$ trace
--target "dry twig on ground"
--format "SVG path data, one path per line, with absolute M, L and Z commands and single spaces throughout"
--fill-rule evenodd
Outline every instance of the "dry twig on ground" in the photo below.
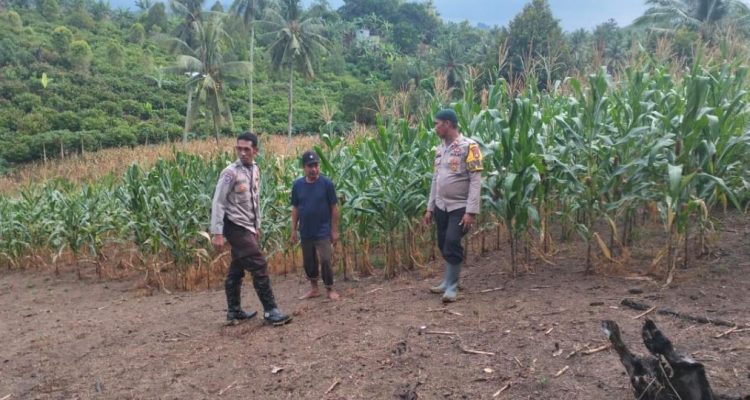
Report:
M 650 313 L 656 309 L 656 308 L 654 305 L 647 310 L 631 318 L 634 319 L 638 319 Z
M 424 334 L 428 334 L 445 335 L 456 335 L 456 333 L 455 332 L 445 331 L 425 331 Z
M 476 350 L 470 349 L 465 347 L 461 344 L 459 342 L 459 347 L 463 352 L 471 354 L 486 355 L 494 356 L 495 354 L 496 353 Z
M 337 378 L 325 392 L 325 394 L 327 394 L 334 390 L 335 387 L 340 384 L 340 382 Z
M 501 393 L 510 388 L 511 384 L 511 382 L 508 382 L 507 384 L 494 393 L 492 397 L 498 397 Z
M 556 373 L 555 373 L 554 377 L 558 377 L 565 373 L 569 368 L 570 367 L 566 365 L 565 367 L 564 367 Z
M 237 382 L 238 381 L 235 381 L 223 389 L 218 392 L 219 397 L 220 396 L 222 395 L 233 387 Z

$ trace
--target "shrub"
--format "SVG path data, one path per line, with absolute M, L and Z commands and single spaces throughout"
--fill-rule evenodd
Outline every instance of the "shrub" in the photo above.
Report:
M 131 27 L 127 40 L 128 42 L 141 45 L 145 42 L 145 29 L 142 24 L 138 23 L 134 23 Z
M 33 111 L 41 107 L 42 103 L 41 97 L 35 94 L 26 92 L 28 93 L 22 93 L 14 97 L 13 101 L 23 112 L 28 113 Z
M 7 161 L 2 157 L 0 157 L 0 175 L 4 175 L 9 174 L 12 170 Z
M 23 115 L 17 122 L 17 130 L 20 135 L 34 135 L 49 130 L 51 127 L 47 117 L 54 113 L 47 109 L 47 112 L 41 111 L 33 112 Z
M 75 27 L 86 30 L 92 30 L 96 25 L 95 21 L 87 11 L 83 9 L 78 9 L 73 11 L 70 15 L 67 20 L 68 24 Z
M 109 128 L 110 120 L 104 112 L 100 110 L 94 109 L 90 109 L 82 112 L 80 114 L 81 119 L 80 126 L 82 130 L 87 130 L 104 131 Z
M 24 84 L 17 80 L 8 80 L 0 79 L 0 98 L 4 98 L 9 100 L 13 98 L 17 95 L 26 91 L 27 89 Z
M 375 100 L 382 91 L 382 89 L 374 85 L 366 85 L 360 82 L 356 82 L 343 90 L 342 101 L 341 105 L 343 116 L 343 120 L 351 121 L 353 120 L 360 123 L 369 124 L 374 124 L 376 115 L 377 106 Z
M 139 144 L 148 144 L 159 143 L 165 141 L 168 137 L 168 133 L 163 129 L 157 126 L 150 122 L 143 122 L 138 125 L 136 132 L 136 139 Z
M 123 113 L 140 119 L 146 119 L 150 118 L 150 111 L 141 103 L 137 101 L 129 99 L 127 99 L 120 102 L 121 104 Z
M 59 16 L 60 8 L 59 4 L 57 0 L 37 0 L 37 8 L 40 14 L 48 20 L 53 20 Z
M 109 60 L 110 65 L 117 68 L 121 68 L 124 64 L 124 51 L 122 47 L 118 42 L 110 41 L 107 46 L 107 56 Z
M 183 127 L 179 125 L 171 123 L 166 123 L 163 128 L 163 130 L 167 136 L 170 141 L 174 142 L 182 139 L 183 131 Z
M 91 48 L 85 40 L 76 40 L 71 43 L 69 52 L 68 61 L 74 68 L 80 72 L 88 72 L 93 56 Z
M 123 113 L 122 107 L 118 103 L 111 101 L 102 101 L 97 107 L 97 109 L 101 110 L 105 113 L 110 116 L 119 116 Z
M 30 138 L 29 136 L 17 136 L 15 140 L 7 141 L 5 145 L 0 147 L 0 157 L 10 162 L 17 163 L 29 161 L 31 160 L 29 144 Z
M 73 40 L 73 35 L 71 31 L 65 26 L 57 26 L 53 31 L 51 40 L 53 48 L 60 55 L 65 55 L 69 49 L 71 44 Z
M 16 12 L 11 10 L 11 11 L 4 12 L 0 13 L 0 23 L 5 27 L 6 27 L 15 33 L 20 33 L 22 26 L 22 21 L 20 15 Z
M 81 119 L 79 115 L 75 112 L 71 111 L 65 111 L 58 113 L 52 113 L 48 116 L 51 126 L 53 130 L 63 130 L 76 131 L 80 130 L 81 126 Z
M 123 126 L 117 126 L 106 131 L 102 134 L 100 145 L 105 148 L 109 147 L 128 146 L 132 147 L 137 143 L 135 134 L 131 130 L 129 127 Z

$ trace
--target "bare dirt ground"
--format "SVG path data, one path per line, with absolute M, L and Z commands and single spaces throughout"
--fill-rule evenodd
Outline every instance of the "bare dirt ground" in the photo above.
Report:
M 432 263 L 429 278 L 405 275 L 394 281 L 371 278 L 338 283 L 343 299 L 337 302 L 321 299 L 296 300 L 307 289 L 301 276 L 273 278 L 273 286 L 282 309 L 295 315 L 292 324 L 273 328 L 256 319 L 233 327 L 224 325 L 225 303 L 223 291 L 145 295 L 133 289 L 136 278 L 114 281 L 79 280 L 73 272 L 55 276 L 51 271 L 2 272 L 0 283 L 0 399 L 242 399 L 633 399 L 627 376 L 615 353 L 609 349 L 586 355 L 582 353 L 608 343 L 599 326 L 603 319 L 617 320 L 632 351 L 646 353 L 639 336 L 644 317 L 633 319 L 643 312 L 623 307 L 619 302 L 626 297 L 700 317 L 750 324 L 750 223 L 747 216 L 731 216 L 720 226 L 722 237 L 713 247 L 715 256 L 694 261 L 688 270 L 679 270 L 674 283 L 666 290 L 649 281 L 628 279 L 626 271 L 649 265 L 650 258 L 633 254 L 629 266 L 592 275 L 582 273 L 585 254 L 579 244 L 562 245 L 552 265 L 539 261 L 515 279 L 510 277 L 507 249 L 472 258 L 462 275 L 463 299 L 443 309 L 439 296 L 428 293 L 427 288 L 437 280 L 439 263 Z M 715 391 L 737 395 L 750 395 L 750 330 L 715 337 L 730 328 L 686 321 L 652 312 L 649 316 L 672 339 L 678 350 L 704 363 Z M 258 309 L 260 303 L 246 280 L 243 293 L 244 308 Z

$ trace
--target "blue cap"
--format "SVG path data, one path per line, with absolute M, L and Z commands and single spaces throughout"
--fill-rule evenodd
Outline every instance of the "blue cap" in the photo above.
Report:
M 320 162 L 320 159 L 318 155 L 315 151 L 309 150 L 305 152 L 304 152 L 302 156 L 301 157 L 301 161 L 304 166 L 307 166 L 311 164 L 318 163 Z
M 437 120 L 443 120 L 450 121 L 455 125 L 459 124 L 458 123 L 457 115 L 453 109 L 442 109 L 436 113 L 434 119 Z

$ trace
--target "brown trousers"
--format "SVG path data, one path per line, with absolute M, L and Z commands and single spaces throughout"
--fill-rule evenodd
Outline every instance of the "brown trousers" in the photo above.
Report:
M 303 264 L 307 277 L 312 281 L 317 281 L 320 273 L 322 270 L 322 278 L 326 287 L 330 288 L 333 284 L 332 257 L 332 244 L 329 238 L 319 239 L 302 240 L 301 244 L 303 256 Z

